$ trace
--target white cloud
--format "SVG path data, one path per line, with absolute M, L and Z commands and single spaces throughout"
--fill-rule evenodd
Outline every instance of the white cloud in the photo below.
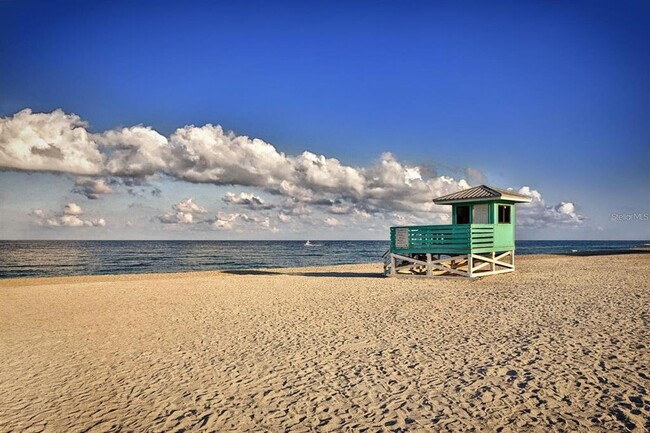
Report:
M 223 185 L 266 186 L 277 184 L 292 172 L 289 160 L 273 146 L 257 138 L 252 139 L 245 136 L 237 136 L 231 132 L 225 132 L 221 126 L 208 124 L 202 127 L 190 126 L 177 129 L 170 138 L 173 156 L 169 171 L 178 178 L 192 182 Z
M 261 139 L 238 136 L 218 125 L 186 126 L 166 137 L 148 126 L 140 125 L 94 133 L 89 132 L 87 124 L 78 116 L 58 110 L 48 113 L 33 113 L 27 109 L 8 117 L 0 118 L 0 169 L 64 172 L 82 175 L 75 183 L 73 191 L 92 199 L 113 192 L 112 182 L 139 185 L 151 176 L 165 176 L 190 182 L 260 188 L 276 198 L 267 202 L 254 193 L 228 193 L 222 198 L 224 202 L 242 207 L 251 212 L 278 208 L 277 219 L 285 223 L 294 218 L 301 221 L 317 223 L 328 215 L 337 215 L 341 223 L 350 218 L 385 218 L 394 213 L 401 213 L 434 223 L 448 219 L 449 207 L 434 205 L 432 198 L 470 187 L 467 180 L 438 175 L 427 167 L 402 161 L 390 153 L 383 153 L 377 162 L 367 167 L 354 167 L 346 165 L 337 159 L 306 151 L 296 156 L 286 155 Z M 532 203 L 521 206 L 520 223 L 526 225 L 573 226 L 585 221 L 573 202 L 563 201 L 556 205 L 546 205 L 538 191 L 525 187 L 520 192 L 530 191 L 534 198 Z M 160 216 L 159 221 L 174 224 L 191 224 L 203 221 L 196 217 L 208 211 L 189 200 L 174 205 L 173 210 Z M 212 224 L 225 227 L 247 222 L 245 216 L 265 222 L 268 215 L 236 214 L 234 219 L 216 217 Z M 482 181 L 486 178 L 479 169 L 468 167 L 465 174 L 472 181 Z M 74 219 L 68 224 L 79 224 Z
M 54 213 L 45 211 L 42 209 L 35 209 L 29 214 L 34 218 L 35 224 L 46 227 L 102 227 L 106 226 L 106 222 L 104 218 L 98 218 L 82 219 L 79 217 L 85 213 L 81 208 L 81 207 L 74 203 L 69 203 L 64 206 L 62 211 Z
M 329 217 L 325 219 L 324 222 L 327 226 L 333 227 L 341 225 L 341 223 L 337 218 L 333 217 Z
M 528 186 L 524 186 L 518 190 L 518 193 L 530 196 L 533 200 L 529 203 L 524 203 L 517 206 L 517 223 L 522 226 L 539 227 L 556 227 L 579 226 L 584 222 L 585 218 L 583 215 L 579 214 L 574 203 L 570 202 L 561 202 L 555 205 L 547 205 L 540 192 L 536 190 L 532 189 Z
M 227 192 L 222 199 L 223 202 L 228 203 L 239 205 L 246 208 L 254 210 L 267 210 L 271 209 L 275 207 L 274 205 L 265 203 L 262 198 L 251 193 L 247 193 L 243 192 L 237 195 L 231 192 Z
M 392 153 L 386 153 L 381 156 L 380 164 L 373 166 L 366 170 L 367 187 L 364 196 L 365 201 L 371 208 L 380 209 L 384 211 L 433 212 L 447 212 L 446 208 L 434 205 L 431 199 L 462 189 L 468 188 L 469 184 L 464 180 L 458 180 L 445 176 L 426 178 L 422 176 L 422 167 L 403 165 Z
M 370 208 L 431 211 L 431 197 L 457 189 L 463 184 L 450 178 L 423 178 L 421 167 L 403 165 L 391 154 L 383 154 L 379 165 L 366 169 L 346 166 L 338 160 L 306 151 L 295 157 L 287 156 L 272 145 L 261 140 L 226 132 L 219 125 L 189 126 L 177 129 L 168 139 L 149 127 L 141 125 L 93 134 L 87 132 L 87 126 L 78 116 L 65 114 L 61 110 L 37 114 L 25 109 L 11 118 L 2 118 L 0 166 L 6 168 L 40 171 L 57 171 L 136 178 L 160 173 L 191 182 L 263 187 L 301 202 L 322 205 L 328 200 L 335 202 L 345 199 L 357 201 L 366 210 Z M 90 197 L 99 196 L 92 188 L 101 186 L 106 192 L 110 187 L 98 184 L 92 185 L 87 180 L 77 186 L 79 191 Z M 254 208 L 255 204 L 252 196 L 247 206 Z
M 84 226 L 84 221 L 75 215 L 63 215 L 60 219 L 60 225 L 72 227 L 79 227 Z
M 396 226 L 420 225 L 431 222 L 431 220 L 417 216 L 413 214 L 407 213 L 393 213 L 386 216 L 391 226 Z M 437 224 L 441 221 L 436 221 Z
M 268 217 L 262 217 L 252 216 L 245 214 L 239 214 L 239 219 L 244 222 L 247 223 L 255 224 L 265 228 L 270 228 L 270 218 Z
M 337 159 L 327 158 L 322 155 L 317 155 L 307 151 L 298 157 L 293 159 L 294 165 L 294 174 L 295 178 L 301 181 L 302 186 L 322 191 L 329 191 L 337 193 L 342 193 L 352 196 L 358 196 L 362 195 L 365 185 L 365 179 L 360 169 L 344 166 Z
M 343 205 L 335 204 L 330 207 L 327 210 L 329 213 L 341 215 L 346 215 L 351 213 L 355 211 L 351 205 Z
M 0 167 L 36 171 L 54 171 L 134 178 L 162 174 L 191 182 L 264 187 L 273 192 L 307 203 L 322 204 L 325 199 L 331 200 L 350 199 L 360 202 L 366 209 L 371 208 L 431 211 L 431 196 L 457 189 L 462 183 L 449 178 L 423 178 L 421 167 L 403 165 L 391 154 L 383 154 L 379 165 L 367 169 L 347 166 L 338 160 L 306 151 L 295 157 L 287 156 L 272 145 L 261 140 L 226 132 L 219 125 L 189 126 L 178 129 L 168 138 L 149 127 L 140 125 L 92 134 L 87 131 L 87 125 L 77 115 L 68 115 L 60 110 L 49 113 L 33 113 L 27 109 L 13 116 L 1 119 Z M 100 194 L 92 188 L 111 189 L 108 185 L 92 184 L 87 180 L 76 186 L 79 192 L 92 198 Z
M 174 210 L 185 213 L 202 214 L 207 213 L 207 209 L 195 203 L 192 198 L 188 198 L 172 206 Z
M 159 172 L 167 172 L 172 161 L 171 148 L 166 138 L 150 127 L 140 125 L 116 130 L 110 130 L 96 136 L 96 140 L 106 148 L 107 160 L 105 171 L 116 176 L 126 176 L 139 177 L 152 175 Z
M 65 215 L 72 216 L 76 216 L 84 214 L 84 212 L 81 208 L 80 206 L 75 203 L 69 203 L 64 206 L 63 210 L 63 214 Z
M 272 225 L 270 217 L 266 216 L 258 216 L 241 213 L 235 213 L 217 212 L 214 220 L 212 221 L 211 226 L 216 229 L 231 230 L 236 230 L 241 231 L 243 224 L 255 226 L 255 228 L 277 232 L 277 228 Z
M 115 191 L 107 183 L 105 179 L 98 179 L 87 177 L 78 177 L 75 182 L 75 185 L 72 192 L 86 196 L 89 199 L 98 199 L 101 195 L 108 194 L 113 194 Z
M 157 218 L 161 223 L 168 224 L 192 224 L 198 222 L 195 218 L 195 215 L 206 214 L 208 210 L 194 202 L 192 198 L 187 198 L 189 199 L 181 200 L 179 203 L 172 205 L 173 212 L 168 212 L 158 216 Z
M 281 213 L 288 216 L 305 217 L 309 217 L 312 213 L 312 209 L 307 206 L 304 202 L 301 202 L 291 198 L 286 198 L 288 199 L 284 200 L 281 206 Z
M 364 210 L 354 209 L 353 214 L 357 218 L 366 220 L 372 218 L 372 215 Z
M 238 218 L 239 214 L 230 214 L 222 212 L 218 212 L 215 217 L 214 221 L 212 223 L 212 227 L 219 229 L 232 230 L 235 226 L 236 219 Z
M 286 180 L 282 180 L 276 188 L 268 188 L 268 191 L 273 194 L 287 196 L 285 197 L 290 197 L 294 200 L 304 202 L 311 202 L 314 198 L 314 192 L 307 188 L 299 186 L 290 182 Z
M 95 175 L 102 172 L 106 157 L 100 152 L 92 135 L 87 130 L 88 125 L 77 115 L 65 113 L 59 109 L 49 113 L 34 113 L 29 109 L 25 109 L 9 117 L 0 118 L 0 167 L 14 170 L 65 172 L 74 174 Z
M 43 219 L 46 218 L 46 214 L 44 210 L 42 209 L 35 209 L 29 214 L 39 219 Z
M 191 213 L 177 212 L 169 212 L 162 215 L 158 216 L 159 221 L 165 224 L 190 224 L 194 223 L 194 218 Z
M 282 212 L 281 211 L 278 215 L 278 218 L 281 222 L 286 223 L 290 222 L 294 219 L 292 217 Z

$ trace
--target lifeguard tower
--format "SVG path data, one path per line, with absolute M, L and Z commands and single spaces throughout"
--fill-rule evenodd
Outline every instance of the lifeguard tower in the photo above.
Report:
M 403 226 L 390 228 L 390 249 L 386 254 L 385 273 L 389 276 L 462 277 L 471 278 L 514 271 L 515 231 L 515 203 L 531 202 L 531 197 L 483 185 L 460 191 L 432 200 L 438 205 L 452 205 L 452 225 Z

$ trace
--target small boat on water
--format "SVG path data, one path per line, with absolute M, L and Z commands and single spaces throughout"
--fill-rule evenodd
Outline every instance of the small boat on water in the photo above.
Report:
M 309 240 L 307 240 L 304 245 L 305 246 L 313 246 Z

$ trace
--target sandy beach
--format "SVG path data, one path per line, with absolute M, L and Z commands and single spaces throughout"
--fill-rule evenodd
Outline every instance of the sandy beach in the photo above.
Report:
M 380 264 L 226 273 L 217 272 L 0 280 L 0 432 L 214 431 L 505 431 L 649 431 L 650 423 L 650 253 L 610 256 L 517 256 L 517 272 L 473 281 L 382 278 Z

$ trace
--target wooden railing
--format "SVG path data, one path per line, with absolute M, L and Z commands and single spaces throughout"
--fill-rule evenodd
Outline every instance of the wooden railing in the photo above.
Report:
M 444 254 L 466 254 L 470 252 L 490 251 L 494 246 L 494 226 L 490 224 L 468 224 L 466 225 L 438 225 L 391 227 L 391 252 L 399 254 L 416 254 L 421 253 Z

